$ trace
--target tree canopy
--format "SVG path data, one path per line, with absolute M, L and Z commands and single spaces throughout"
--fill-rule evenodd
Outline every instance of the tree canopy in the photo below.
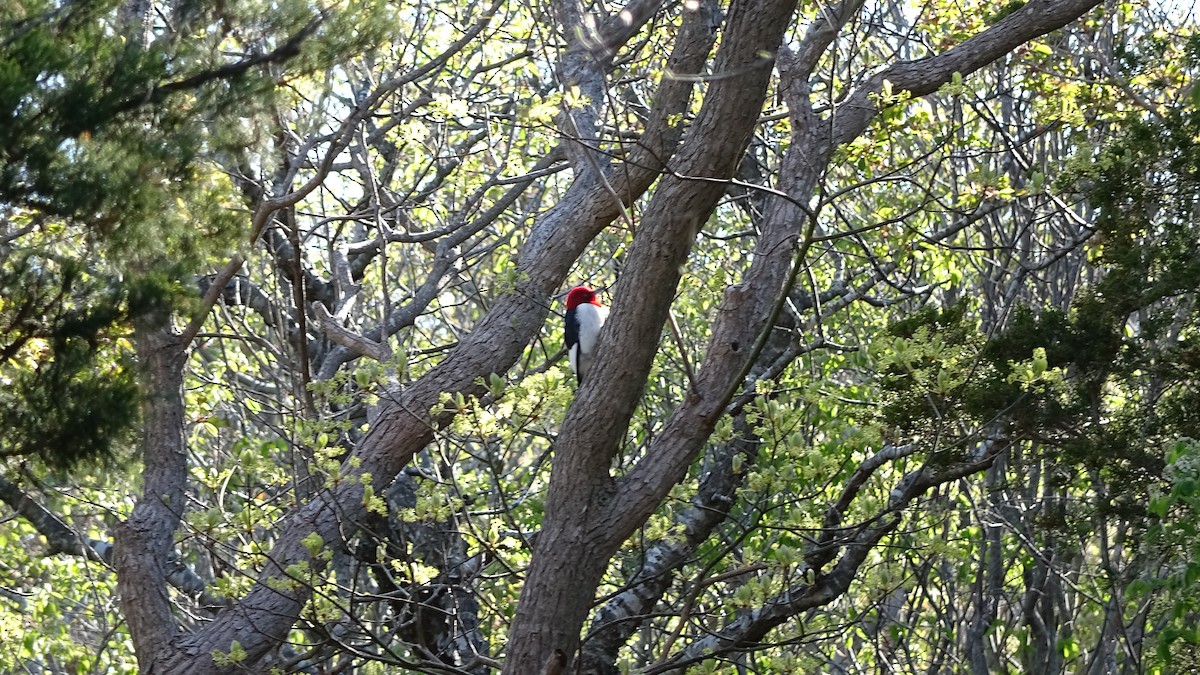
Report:
M 1200 439 L 1200 230 L 1196 223 L 1200 165 L 1200 47 L 1195 17 L 1184 4 L 1074 0 L 797 3 L 779 0 L 480 3 L 129 0 L 81 3 L 21 0 L 0 4 L 0 626 L 0 660 L 15 672 L 596 674 L 639 673 L 1185 673 L 1200 659 Z M 611 310 L 586 381 L 576 384 L 562 349 L 565 292 L 579 283 L 596 287 Z

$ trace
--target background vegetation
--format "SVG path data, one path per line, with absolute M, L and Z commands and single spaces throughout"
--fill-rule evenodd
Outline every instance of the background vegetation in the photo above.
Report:
M 46 673 L 422 672 L 429 673 L 1170 673 L 1200 668 L 1200 362 L 1199 93 L 1197 21 L 1188 3 L 1045 0 L 1005 4 L 949 0 L 524 2 L 142 0 L 75 3 L 18 0 L 0 3 L 0 610 L 0 671 Z M 577 387 L 562 356 L 562 297 L 579 282 L 601 287 L 612 310 L 593 378 Z

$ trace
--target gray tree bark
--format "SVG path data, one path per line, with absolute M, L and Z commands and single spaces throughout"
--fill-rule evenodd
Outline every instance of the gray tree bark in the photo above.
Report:
M 141 368 L 143 403 L 142 436 L 140 446 L 143 464 L 143 491 L 130 517 L 117 527 L 114 554 L 122 610 L 133 640 L 136 654 L 144 672 L 171 672 L 156 669 L 158 655 L 171 644 L 179 632 L 171 607 L 167 584 L 168 559 L 173 550 L 174 536 L 184 509 L 188 471 L 184 437 L 183 371 L 186 360 L 185 346 L 171 327 L 168 313 L 159 311 L 138 322 L 135 328 L 134 342 Z
M 148 482 L 141 501 L 119 535 L 118 561 L 123 602 L 145 672 L 196 673 L 237 672 L 283 642 L 312 589 L 280 586 L 289 565 L 304 563 L 318 570 L 326 563 L 311 557 L 302 541 L 313 532 L 334 547 L 365 520 L 361 476 L 380 493 L 454 413 L 434 409 L 443 393 L 478 394 L 477 379 L 510 369 L 545 321 L 551 299 L 588 243 L 666 171 L 641 220 L 620 281 L 593 377 L 580 388 L 558 440 L 544 525 L 509 639 L 504 673 L 527 675 L 566 667 L 574 658 L 590 602 L 612 553 L 640 526 L 684 475 L 744 379 L 786 291 L 813 188 L 837 146 L 861 135 L 879 109 L 874 95 L 888 79 L 894 91 L 933 92 L 956 73 L 971 73 L 1028 40 L 1061 27 L 1098 4 L 1098 0 L 1034 0 L 980 34 L 936 57 L 896 64 L 876 74 L 846 98 L 829 119 L 818 119 L 806 101 L 808 77 L 836 32 L 836 24 L 823 25 L 806 49 L 781 61 L 796 123 L 784 194 L 773 198 L 755 262 L 742 283 L 727 290 L 695 387 L 671 417 L 646 458 L 618 481 L 608 473 L 643 387 L 680 275 L 697 232 L 711 214 L 746 150 L 795 4 L 787 0 L 735 0 L 730 8 L 703 108 L 675 153 L 680 131 L 675 116 L 686 110 L 692 83 L 664 78 L 641 144 L 624 165 L 581 171 L 561 202 L 530 228 L 518 265 L 517 281 L 449 356 L 383 406 L 378 420 L 347 460 L 347 478 L 320 491 L 288 518 L 257 584 L 247 595 L 192 635 L 177 636 L 159 564 L 149 554 L 168 550 L 183 502 L 182 401 L 175 410 L 148 410 L 162 419 L 144 438 Z M 728 649 L 756 640 L 794 614 L 829 601 L 845 590 L 872 546 L 900 521 L 891 515 L 842 544 L 842 558 L 814 584 L 797 589 L 706 642 L 694 643 L 669 669 L 710 649 Z M 165 405 L 176 406 L 182 348 L 165 333 L 139 347 Z M 898 509 L 935 483 L 959 474 L 915 475 L 899 489 Z M 244 665 L 217 667 L 210 654 L 228 650 L 235 639 L 249 655 Z M 584 80 L 598 75 L 586 67 L 571 76 Z M 696 35 L 697 53 L 708 54 L 704 36 Z M 958 470 L 981 471 L 987 463 L 975 463 Z

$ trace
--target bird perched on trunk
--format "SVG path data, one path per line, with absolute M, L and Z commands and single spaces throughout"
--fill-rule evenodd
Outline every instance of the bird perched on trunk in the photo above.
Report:
M 569 291 L 566 301 L 565 328 L 565 339 L 570 366 L 580 383 L 586 374 L 596 350 L 598 335 L 607 317 L 608 311 L 599 301 L 596 291 L 586 286 L 578 286 Z

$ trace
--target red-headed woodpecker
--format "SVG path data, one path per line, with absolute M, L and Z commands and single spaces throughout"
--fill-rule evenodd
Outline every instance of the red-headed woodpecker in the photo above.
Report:
M 571 369 L 576 374 L 577 380 L 581 382 L 589 367 L 596 350 L 598 335 L 607 317 L 608 310 L 600 304 L 595 290 L 585 286 L 578 286 L 569 291 L 566 301 L 565 328 L 565 340 Z

